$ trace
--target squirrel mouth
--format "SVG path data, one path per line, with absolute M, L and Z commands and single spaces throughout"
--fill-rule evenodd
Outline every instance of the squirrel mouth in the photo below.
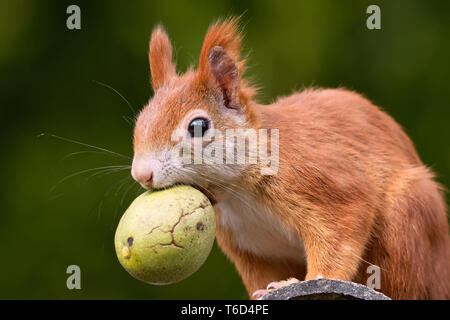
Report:
M 205 195 L 209 200 L 213 206 L 217 203 L 217 201 L 215 197 L 212 192 L 209 191 L 203 187 L 200 186 L 195 184 L 191 184 L 191 186 L 197 189 Z
M 187 184 L 203 193 L 208 199 L 210 202 L 212 206 L 216 205 L 218 201 L 213 193 L 204 187 L 200 186 L 196 184 Z M 153 188 L 152 190 L 154 191 L 166 189 L 164 188 Z M 181 183 L 176 183 L 171 186 L 179 185 Z

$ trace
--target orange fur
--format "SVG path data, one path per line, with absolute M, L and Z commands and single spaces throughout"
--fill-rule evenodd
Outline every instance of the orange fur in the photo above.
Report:
M 195 109 L 205 110 L 217 129 L 238 127 L 280 129 L 280 162 L 278 174 L 270 176 L 261 176 L 259 165 L 247 165 L 237 177 L 222 178 L 228 189 L 248 192 L 254 202 L 266 209 L 263 214 L 249 210 L 245 214 L 272 215 L 280 224 L 272 230 L 255 224 L 244 225 L 250 217 L 241 216 L 238 223 L 235 216 L 220 211 L 220 203 L 225 203 L 236 195 L 207 180 L 201 180 L 204 174 L 223 177 L 224 172 L 205 166 L 194 167 L 196 174 L 191 177 L 179 176 L 179 183 L 197 183 L 217 197 L 217 239 L 221 248 L 235 264 L 249 293 L 266 286 L 269 282 L 288 278 L 311 279 L 321 275 L 326 278 L 349 280 L 365 284 L 368 276 L 366 269 L 369 263 L 381 267 L 381 291 L 394 299 L 450 299 L 450 242 L 445 202 L 431 172 L 420 160 L 411 141 L 395 121 L 359 94 L 342 89 L 309 89 L 279 99 L 271 105 L 261 105 L 252 99 L 255 90 L 243 80 L 244 62 L 240 56 L 241 36 L 237 29 L 238 19 L 229 19 L 210 26 L 201 51 L 198 70 L 191 70 L 184 75 L 177 75 L 171 61 L 171 46 L 165 33 L 159 28 L 153 33 L 150 54 L 150 64 L 155 95 L 137 118 L 134 139 L 135 156 L 171 147 L 170 135 L 187 113 Z M 222 101 L 221 82 L 217 80 L 211 68 L 209 54 L 216 45 L 222 47 L 239 69 L 237 88 L 241 111 L 224 108 Z M 261 255 L 259 245 L 269 234 L 258 234 L 257 230 L 279 232 L 279 240 L 270 241 L 270 250 Z M 287 253 L 296 248 L 302 242 L 306 255 L 306 259 L 299 253 L 298 258 Z M 296 236 L 294 240 L 284 240 L 283 228 Z M 250 242 L 247 247 L 256 249 L 243 249 L 243 240 Z M 238 231 L 248 230 L 248 238 Z M 239 122 L 245 116 L 245 123 Z
M 208 56 L 211 50 L 215 46 L 220 46 L 227 51 L 227 52 L 235 62 L 239 63 L 240 67 L 240 73 L 242 76 L 245 61 L 241 61 L 241 42 L 242 38 L 237 26 L 239 20 L 235 19 L 229 19 L 222 23 L 218 22 L 212 25 L 205 36 L 199 59 L 198 75 L 199 81 L 204 82 L 209 80 L 210 74 L 209 70 L 210 68 L 208 61 Z
M 150 65 L 152 72 L 152 85 L 155 91 L 169 81 L 169 79 L 175 76 L 176 72 L 175 66 L 172 61 L 172 48 L 169 40 L 164 30 L 160 25 L 153 32 L 151 38 L 149 51 Z
M 199 64 L 197 74 L 197 79 L 200 85 L 207 85 L 210 80 L 210 66 L 208 62 L 208 56 L 214 46 L 220 46 L 226 51 L 237 64 L 239 71 L 239 96 L 244 105 L 256 94 L 256 88 L 252 87 L 246 80 L 241 78 L 245 71 L 245 67 L 246 59 L 241 57 L 241 48 L 242 36 L 238 28 L 239 18 L 231 18 L 226 20 L 217 22 L 212 25 L 205 36 L 199 59 Z

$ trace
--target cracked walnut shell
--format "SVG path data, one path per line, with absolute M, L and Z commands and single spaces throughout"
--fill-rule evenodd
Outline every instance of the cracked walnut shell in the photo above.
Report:
M 115 247 L 117 256 L 122 266 L 134 277 L 149 284 L 164 285 L 178 282 L 190 276 L 202 266 L 211 251 L 215 235 L 215 216 L 213 207 L 207 197 L 200 191 L 190 186 L 182 185 L 163 190 L 145 192 L 134 200 L 122 217 L 117 228 L 115 236 Z

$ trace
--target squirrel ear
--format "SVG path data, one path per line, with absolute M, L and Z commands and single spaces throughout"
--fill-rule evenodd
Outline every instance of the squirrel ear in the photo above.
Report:
M 221 46 L 215 46 L 210 51 L 208 57 L 211 73 L 222 92 L 224 105 L 229 108 L 235 108 L 238 106 L 237 91 L 238 93 L 239 75 L 238 66 L 234 60 L 227 53 Z
M 241 60 L 240 53 L 241 41 L 242 37 L 238 26 L 240 17 L 236 17 L 218 21 L 210 26 L 205 36 L 200 54 L 198 68 L 196 77 L 199 84 L 210 88 L 212 87 L 221 89 L 225 106 L 238 109 L 240 101 L 247 91 L 245 87 L 245 82 L 241 82 L 241 77 L 244 71 L 245 60 Z
M 174 63 L 172 61 L 172 47 L 170 43 L 169 39 L 165 31 L 161 26 L 157 26 L 152 33 L 150 44 L 149 56 L 151 75 L 151 80 L 152 86 L 155 91 L 162 86 L 168 82 L 172 77 L 176 75 L 176 71 Z

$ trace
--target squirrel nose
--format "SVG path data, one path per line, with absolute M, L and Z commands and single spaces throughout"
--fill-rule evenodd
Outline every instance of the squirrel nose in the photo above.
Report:
M 151 188 L 152 187 L 153 173 L 154 172 L 148 171 L 147 172 L 134 175 L 133 176 L 136 181 L 140 183 L 143 187 L 147 188 Z
M 152 184 L 153 172 L 151 172 L 145 176 L 144 177 L 141 181 L 142 184 L 149 188 L 153 185 Z
M 152 187 L 153 177 L 153 171 L 146 166 L 133 166 L 132 169 L 132 175 L 135 180 L 140 183 L 143 187 L 148 189 Z

